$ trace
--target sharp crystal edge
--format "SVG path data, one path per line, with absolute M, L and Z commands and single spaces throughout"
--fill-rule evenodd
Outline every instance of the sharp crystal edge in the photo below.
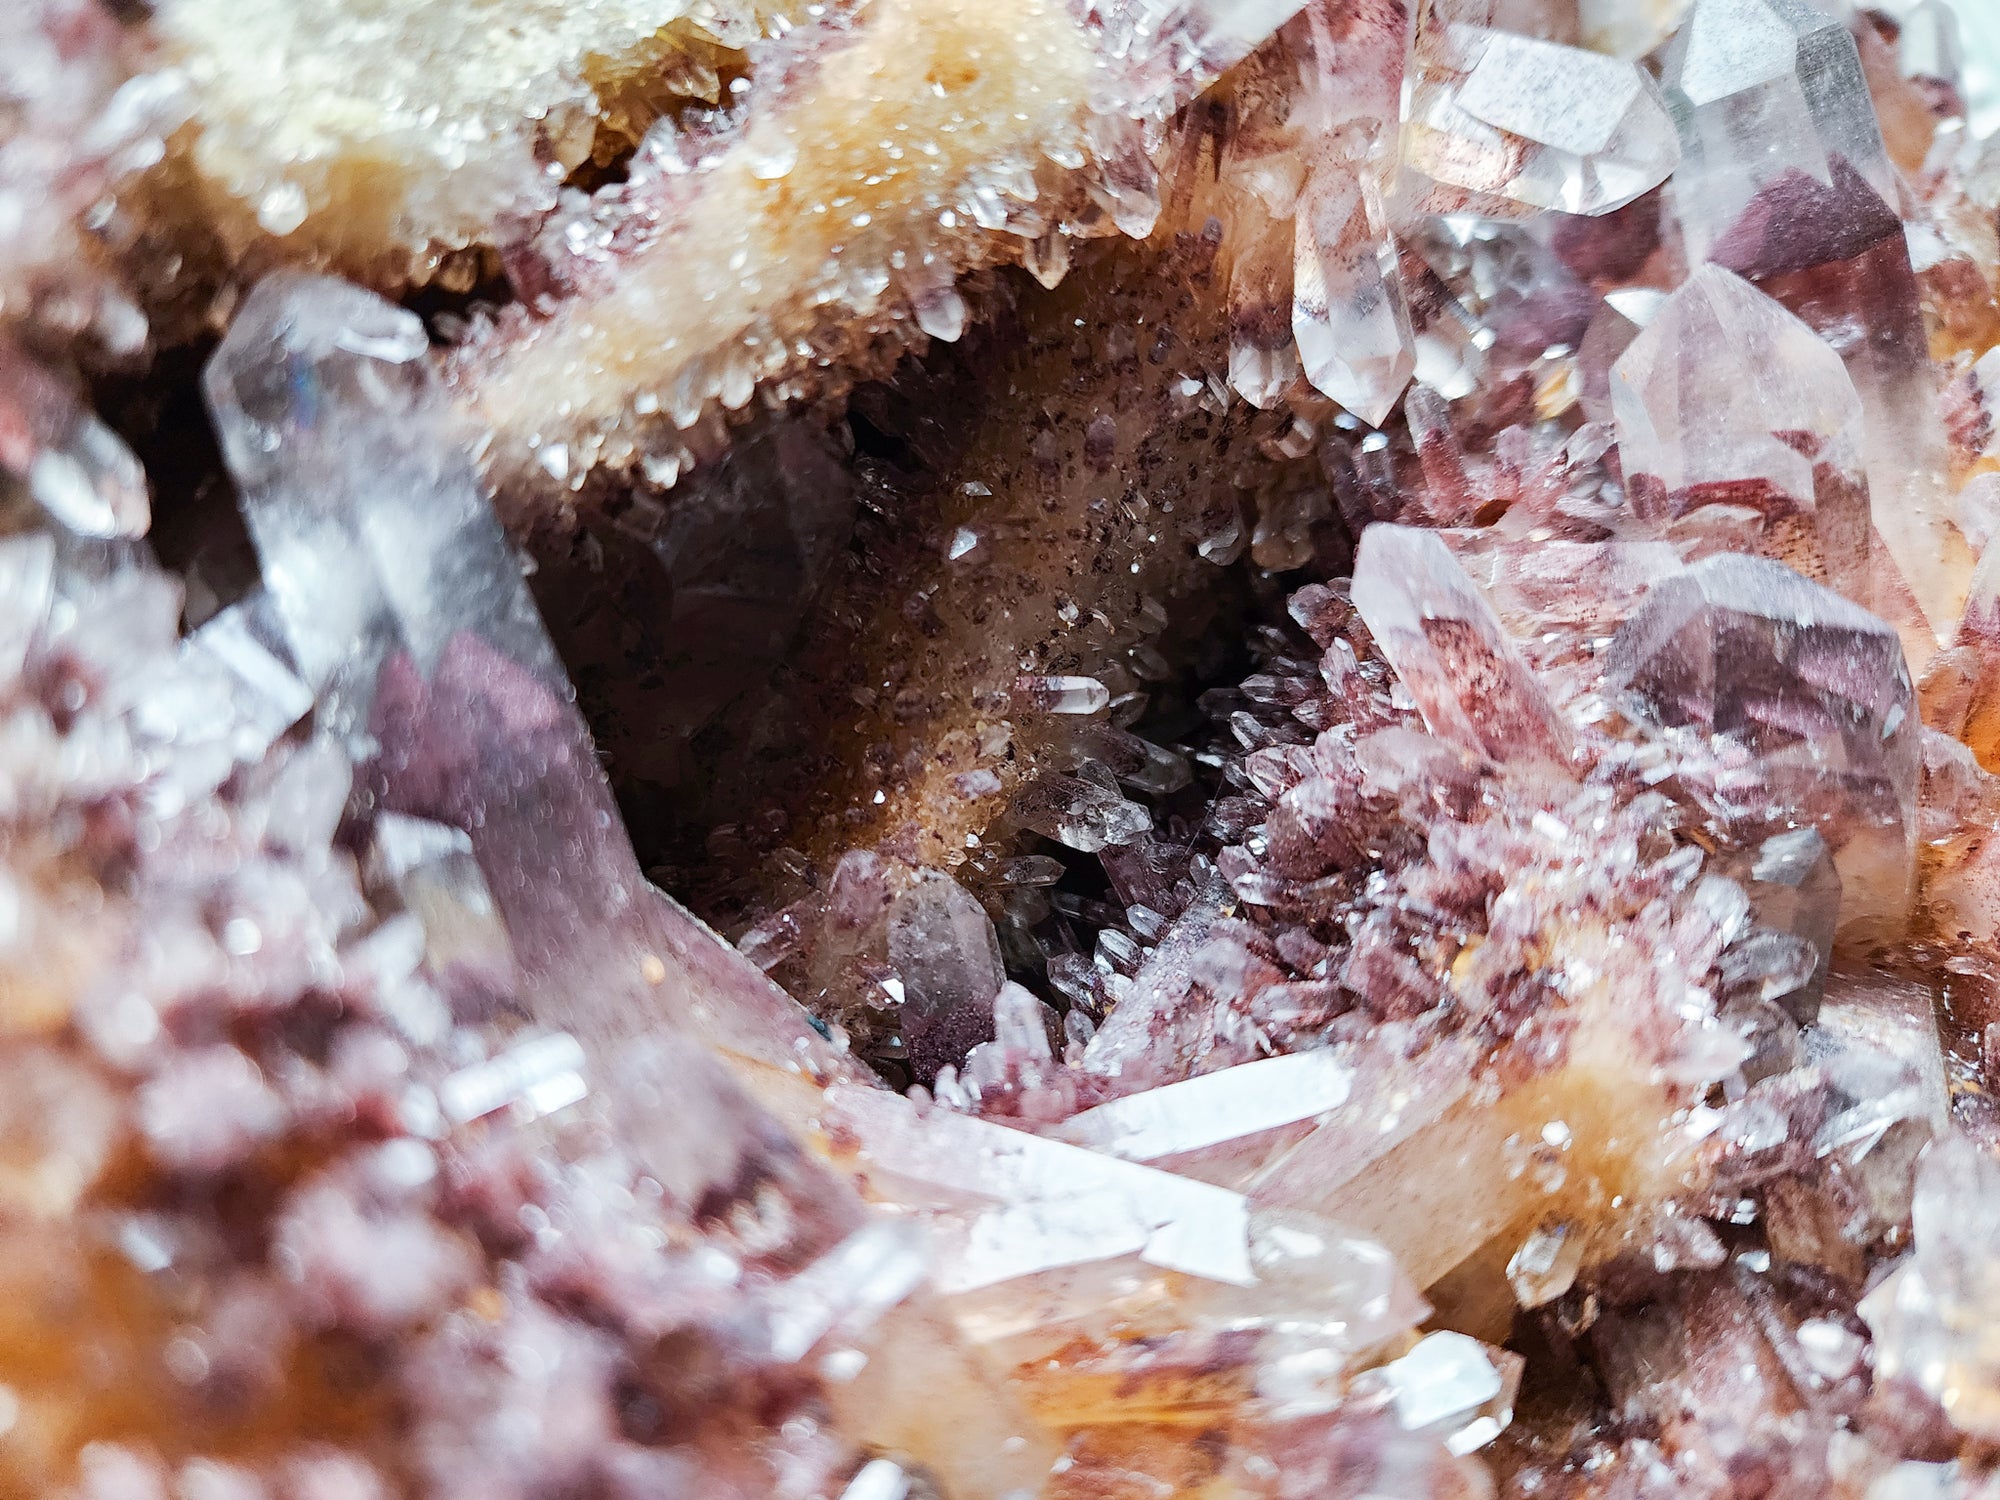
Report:
M 2000 146 L 1993 24 L 1972 0 L 1235 0 L 767 5 L 22 0 L 0 20 L 0 1433 L 0 1494 L 86 1500 L 1990 1500 L 2000 1485 L 2000 584 Z

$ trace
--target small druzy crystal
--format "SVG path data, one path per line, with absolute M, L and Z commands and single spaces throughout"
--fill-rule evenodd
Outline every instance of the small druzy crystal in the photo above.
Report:
M 527 0 L 26 0 L 0 21 L 0 1240 L 0 1494 L 80 1500 L 1546 1500 L 1977 1500 L 1995 1490 L 2000 1383 L 2000 564 L 1994 561 L 2000 377 L 2000 34 L 1973 0 L 1823 10 L 1805 0 L 890 0 L 807 6 Z

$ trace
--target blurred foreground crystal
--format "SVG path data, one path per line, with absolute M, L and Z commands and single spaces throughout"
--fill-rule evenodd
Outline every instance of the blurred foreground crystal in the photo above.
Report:
M 441 1103 L 451 1117 L 471 1120 L 509 1102 L 528 1120 L 582 1099 L 676 1201 L 706 1203 L 758 1181 L 763 1199 L 783 1198 L 783 1226 L 766 1249 L 789 1266 L 755 1316 L 768 1321 L 769 1348 L 733 1347 L 723 1356 L 744 1368 L 801 1361 L 832 1337 L 863 1344 L 904 1337 L 928 1347 L 920 1357 L 880 1359 L 873 1378 L 827 1394 L 847 1439 L 913 1452 L 967 1495 L 1000 1495 L 1031 1481 L 1050 1457 L 1031 1437 L 989 1446 L 976 1435 L 1011 1410 L 911 1298 L 922 1263 L 904 1250 L 865 1276 L 853 1264 L 884 1231 L 866 1225 L 859 1203 L 742 1095 L 686 1033 L 711 1041 L 759 1096 L 796 1113 L 811 1079 L 846 1067 L 760 974 L 642 882 L 585 729 L 502 534 L 429 387 L 419 320 L 341 282 L 279 276 L 251 294 L 208 370 L 208 388 L 273 597 L 320 705 L 320 721 L 364 757 L 362 813 L 375 823 L 371 873 L 421 923 L 427 968 L 461 1018 L 517 1006 L 556 1032 L 445 1079 Z M 945 1444 L 931 1412 L 893 1390 L 906 1373 L 961 1390 L 989 1412 Z M 702 1183 L 742 1172 L 735 1189 Z
M 1914 1202 L 1915 1254 L 1872 1291 L 1861 1307 L 1876 1337 L 1878 1366 L 1885 1378 L 1908 1377 L 1938 1398 L 1955 1425 L 1989 1441 L 2000 1432 L 2000 1243 L 2000 1166 L 1990 1152 L 1955 1134 L 1947 1134 L 1930 1146 L 1918 1167 Z
M 689 975 L 659 1000 L 730 1049 L 788 1070 L 836 1065 L 796 1008 L 768 983 L 741 970 L 715 939 L 644 882 L 581 717 L 510 550 L 422 360 L 429 344 L 419 319 L 364 291 L 331 278 L 284 274 L 267 279 L 243 303 L 204 380 L 273 602 L 302 673 L 319 700 L 319 726 L 344 737 L 384 809 L 463 830 L 526 975 L 539 987 L 540 1018 L 593 1041 L 627 1032 L 639 1017 L 614 996 L 647 990 L 645 954 Z

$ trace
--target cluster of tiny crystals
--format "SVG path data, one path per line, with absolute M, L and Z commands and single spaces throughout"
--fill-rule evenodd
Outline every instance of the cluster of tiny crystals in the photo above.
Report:
M 873 0 L 803 5 L 672 0 L 0 0 L 0 1500 L 1995 1500 L 2000 1482 L 2000 22 L 1984 0 Z

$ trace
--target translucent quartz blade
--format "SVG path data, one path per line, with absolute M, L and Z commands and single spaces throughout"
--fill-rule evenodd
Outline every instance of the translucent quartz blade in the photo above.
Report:
M 1353 1087 L 1353 1065 L 1335 1052 L 1318 1050 L 1261 1059 L 1104 1103 L 1075 1116 L 1056 1130 L 1060 1140 L 1133 1161 L 1152 1162 L 1242 1140 L 1320 1115 L 1344 1105 Z
M 1568 760 L 1568 731 L 1487 601 L 1435 532 L 1378 524 L 1365 531 L 1355 562 L 1354 604 L 1436 734 L 1497 761 L 1540 759 L 1559 764 Z
M 1518 217 L 1525 210 L 1549 209 L 1594 216 L 1622 207 L 1667 179 L 1681 156 L 1673 121 L 1650 75 L 1639 65 L 1578 48 L 1472 25 L 1450 24 L 1428 33 L 1421 43 L 1404 133 L 1404 166 L 1443 187 L 1474 196 L 1465 206 Z M 1440 211 L 1449 204 L 1430 200 L 1425 206 Z
M 380 807 L 465 830 L 548 1024 L 597 1037 L 628 1031 L 665 1003 L 731 1050 L 791 1068 L 840 1066 L 797 1007 L 678 907 L 645 884 L 582 719 L 512 554 L 472 469 L 466 447 L 432 390 L 421 320 L 371 294 L 332 278 L 277 274 L 247 297 L 203 379 L 271 597 L 302 675 L 318 699 L 320 727 L 346 738 Z
M 939 1109 L 925 1113 L 915 1103 L 877 1091 L 842 1085 L 829 1092 L 828 1127 L 857 1142 L 871 1186 L 879 1195 L 961 1209 L 967 1217 L 964 1236 L 939 1271 L 942 1286 L 963 1291 L 1053 1269 L 1136 1255 L 1152 1265 L 1227 1284 L 1250 1285 L 1257 1279 L 1250 1260 L 1248 1205 L 1240 1194 Z

